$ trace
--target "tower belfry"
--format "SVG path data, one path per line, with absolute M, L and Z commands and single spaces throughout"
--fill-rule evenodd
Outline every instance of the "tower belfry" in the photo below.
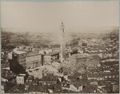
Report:
M 61 22 L 61 27 L 63 34 L 64 32 L 64 24 L 65 23 Z

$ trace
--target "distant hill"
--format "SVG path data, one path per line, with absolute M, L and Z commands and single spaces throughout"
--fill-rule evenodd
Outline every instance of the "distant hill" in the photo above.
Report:
M 11 32 L 2 30 L 1 35 L 2 33 L 2 45 L 5 46 L 9 44 L 12 44 L 16 46 L 19 45 L 33 45 L 33 44 L 41 46 L 42 45 L 60 44 L 62 37 L 62 31 L 61 33 L 57 32 L 40 33 L 40 32 L 35 33 L 31 32 L 33 33 L 29 32 L 18 32 L 20 33 L 13 32 L 15 33 Z M 109 34 L 110 32 L 115 31 L 117 31 L 117 29 L 116 29 L 109 31 L 109 33 L 108 32 L 106 33 L 88 33 L 84 32 L 86 33 L 74 32 L 65 32 L 64 35 L 64 42 L 69 42 L 73 40 L 74 39 L 78 39 L 76 38 L 83 39 L 89 39 L 93 38 L 97 39 L 99 38 L 101 39 L 105 37 L 109 37 Z

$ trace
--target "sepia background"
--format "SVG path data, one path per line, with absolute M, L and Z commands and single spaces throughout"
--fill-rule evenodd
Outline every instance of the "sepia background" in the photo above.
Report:
M 53 0 L 49 1 L 35 0 L 26 0 L 22 1 L 18 0 L 1 0 L 1 80 L 2 92 L 9 93 L 39 92 L 52 93 L 119 93 L 119 50 L 118 52 L 119 44 L 119 5 L 118 0 L 81 0 L 74 0 L 76 1 L 68 0 L 57 1 Z

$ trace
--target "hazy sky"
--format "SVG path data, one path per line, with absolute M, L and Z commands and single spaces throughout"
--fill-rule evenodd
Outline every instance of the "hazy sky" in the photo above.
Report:
M 55 2 L 40 2 L 36 1 L 36 3 L 34 0 L 30 2 L 26 1 L 14 1 L 10 0 L 12 1 L 2 1 L 1 4 L 1 23 L 2 27 L 7 29 L 7 30 L 19 32 L 20 31 L 42 32 L 50 32 L 54 31 L 56 32 L 60 32 L 60 25 L 61 21 L 63 21 L 65 25 L 65 31 L 68 32 L 72 31 L 77 32 L 84 32 L 99 31 L 103 32 L 104 30 L 108 30 L 113 29 L 113 28 L 118 26 L 118 21 L 119 23 L 118 16 L 118 1 L 116 0 L 103 0 L 99 1 L 95 0 L 85 1 L 77 1 Z

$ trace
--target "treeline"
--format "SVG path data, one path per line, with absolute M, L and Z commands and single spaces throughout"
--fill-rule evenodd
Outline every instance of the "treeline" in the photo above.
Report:
M 38 48 L 42 48 L 43 46 L 43 48 L 48 47 L 51 45 L 53 45 L 54 41 L 56 41 L 54 38 L 52 41 L 50 34 L 45 35 L 41 33 L 36 35 L 37 34 L 31 34 L 28 32 L 20 32 L 22 33 L 18 32 L 20 33 L 13 32 L 15 33 L 7 31 L 3 30 L 2 29 L 1 35 L 1 39 L 2 49 L 7 49 L 5 48 L 9 49 L 7 48 L 15 47 L 20 45 L 33 46 Z M 103 41 L 107 41 L 108 39 L 116 37 L 118 40 L 119 36 L 119 32 L 118 32 L 119 30 L 118 29 L 114 29 L 114 30 L 110 32 L 105 34 L 106 33 L 98 35 L 92 34 L 74 34 L 70 35 L 71 37 L 71 39 L 68 44 L 70 44 L 74 45 L 78 44 L 78 42 L 79 40 L 89 38 L 89 39 L 92 38 L 99 38 L 105 40 Z M 57 45 L 61 44 L 57 42 L 56 45 Z M 95 36 L 97 37 L 94 37 Z
M 3 31 L 2 29 L 1 35 L 1 39 L 2 49 L 9 49 L 13 48 L 17 46 L 23 45 L 28 46 L 32 46 L 40 48 L 43 47 L 48 47 L 51 41 L 47 39 L 43 39 L 44 36 L 40 35 L 42 36 L 39 35 L 39 36 L 32 35 L 28 33 L 30 32 L 15 33 L 17 32 L 12 33 L 14 32 Z

